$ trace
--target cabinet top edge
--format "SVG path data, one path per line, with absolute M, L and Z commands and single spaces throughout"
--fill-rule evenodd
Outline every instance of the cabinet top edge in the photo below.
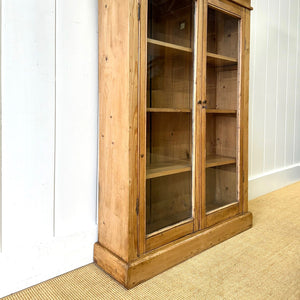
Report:
M 237 4 L 246 8 L 250 10 L 253 10 L 253 7 L 251 5 L 251 0 L 229 0 L 229 1 Z

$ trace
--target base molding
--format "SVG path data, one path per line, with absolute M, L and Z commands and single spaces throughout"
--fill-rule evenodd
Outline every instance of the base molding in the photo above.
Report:
M 274 170 L 271 172 L 265 173 L 258 176 L 252 177 L 249 178 L 248 193 L 249 200 L 254 199 L 258 197 L 289 185 L 294 183 L 300 180 L 300 164 L 292 165 L 288 167 L 280 169 Z
M 252 215 L 249 211 L 248 213 L 233 218 L 224 222 L 202 231 L 191 234 L 148 253 L 134 261 L 129 263 L 125 262 L 98 243 L 94 244 L 94 262 L 106 272 L 127 288 L 131 288 L 188 259 L 203 251 L 240 233 L 248 229 L 252 226 Z

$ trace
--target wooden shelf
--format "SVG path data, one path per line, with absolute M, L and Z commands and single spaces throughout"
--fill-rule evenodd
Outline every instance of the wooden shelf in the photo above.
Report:
M 207 63 L 214 66 L 221 67 L 219 66 L 237 65 L 238 60 L 235 58 L 225 56 L 208 52 L 207 53 Z
M 189 109 L 181 108 L 147 108 L 147 112 L 172 112 L 170 113 L 175 112 L 175 113 L 178 112 L 182 112 L 189 113 L 193 110 Z
M 207 108 L 206 113 L 217 114 L 236 114 L 237 112 L 237 110 L 233 110 L 221 109 L 208 109 Z
M 236 163 L 236 159 L 235 158 L 222 156 L 216 155 L 208 155 L 206 159 L 206 168 L 208 168 L 212 167 L 225 165 L 232 164 Z
M 150 45 L 158 46 L 162 47 L 177 50 L 191 53 L 193 52 L 192 48 L 182 46 L 174 44 L 161 41 L 153 39 L 148 38 L 147 41 L 149 46 Z
M 164 176 L 176 174 L 191 171 L 192 167 L 191 168 L 191 163 L 190 161 L 178 160 L 180 161 L 175 161 L 162 163 L 158 163 L 147 165 L 146 178 L 146 179 L 150 179 Z

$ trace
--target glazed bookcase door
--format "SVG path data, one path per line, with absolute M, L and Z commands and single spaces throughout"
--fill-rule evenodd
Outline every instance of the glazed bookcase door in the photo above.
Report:
M 194 170 L 193 166 L 194 156 L 194 113 L 196 86 L 195 87 L 196 27 L 197 6 L 194 0 L 176 0 L 172 1 L 158 0 L 149 0 L 141 3 L 147 5 L 144 13 L 147 21 L 141 24 L 141 39 L 144 44 L 146 55 L 141 71 L 145 76 L 143 85 L 145 92 L 141 104 L 144 124 L 140 124 L 144 129 L 141 139 L 141 149 L 146 155 L 144 162 L 142 189 L 141 193 L 144 198 L 144 230 L 146 238 L 146 250 L 152 249 L 174 239 L 192 232 L 194 225 Z
M 238 214 L 241 210 L 240 185 L 240 126 L 241 122 L 240 118 L 241 96 L 240 98 L 241 70 L 241 49 L 240 45 L 242 20 L 241 19 L 242 14 L 238 8 L 229 11 L 222 1 L 208 1 L 206 14 L 207 18 L 206 23 L 205 38 L 207 42 L 204 60 L 206 73 L 205 99 L 203 107 L 205 112 L 203 119 L 203 123 L 205 136 L 205 159 L 206 163 L 203 167 L 203 177 L 205 182 L 202 187 L 204 191 L 203 196 L 205 200 L 202 207 L 205 212 L 203 216 L 206 220 L 206 226 L 210 226 Z

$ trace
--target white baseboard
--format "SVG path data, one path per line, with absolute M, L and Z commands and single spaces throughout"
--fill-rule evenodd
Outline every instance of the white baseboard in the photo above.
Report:
M 248 196 L 249 200 L 251 200 L 258 197 L 271 192 L 278 189 L 293 183 L 300 181 L 300 164 L 296 164 L 282 169 L 278 169 L 271 172 L 265 173 L 258 176 L 252 177 L 249 178 Z
M 0 255 L 0 298 L 60 275 L 93 262 L 93 247 L 98 238 L 97 233 L 97 225 L 91 230 L 65 237 L 56 237 L 39 243 L 26 245 L 21 244 L 8 251 L 3 251 Z

